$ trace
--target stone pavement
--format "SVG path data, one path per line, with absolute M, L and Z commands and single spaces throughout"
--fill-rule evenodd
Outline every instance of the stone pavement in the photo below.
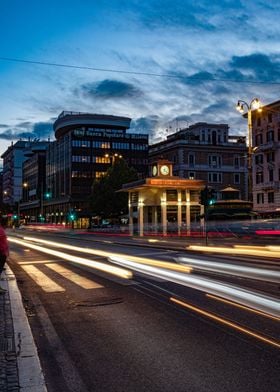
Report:
M 22 302 L 22 298 L 18 288 L 16 280 L 12 271 L 6 263 L 6 270 L 1 274 L 0 286 L 8 291 L 4 294 L 0 295 L 0 392 L 14 392 L 18 391 L 27 392 L 47 392 L 45 383 L 37 351 L 30 328 Z

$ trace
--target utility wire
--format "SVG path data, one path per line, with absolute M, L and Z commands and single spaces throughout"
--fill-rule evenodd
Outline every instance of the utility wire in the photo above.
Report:
M 165 74 L 153 73 L 145 72 L 129 71 L 113 69 L 102 68 L 98 68 L 86 66 L 82 66 L 67 64 L 38 61 L 19 59 L 14 58 L 0 57 L 0 61 L 7 61 L 38 65 L 58 67 L 77 69 L 84 70 L 88 70 L 100 72 L 107 72 L 123 74 L 162 77 L 178 79 L 183 79 L 187 82 L 197 81 L 195 80 L 204 81 L 227 82 L 233 83 L 252 84 L 280 85 L 280 82 L 259 81 L 245 80 L 237 80 L 224 78 L 212 77 L 207 78 L 205 77 L 185 76 L 181 75 Z

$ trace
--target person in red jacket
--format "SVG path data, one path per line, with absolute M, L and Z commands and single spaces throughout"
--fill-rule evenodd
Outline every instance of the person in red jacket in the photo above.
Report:
M 4 266 L 4 265 L 9 254 L 9 250 L 7 238 L 4 228 L 0 225 L 0 276 L 3 270 Z M 0 287 L 0 294 L 3 294 L 7 291 Z

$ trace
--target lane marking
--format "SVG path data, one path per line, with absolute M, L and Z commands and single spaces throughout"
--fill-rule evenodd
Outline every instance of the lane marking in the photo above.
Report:
M 210 294 L 206 294 L 206 297 L 208 297 L 218 301 L 226 303 L 239 308 L 255 313 L 271 319 L 278 321 L 280 321 L 280 318 L 275 316 L 270 315 L 266 313 L 259 311 L 243 305 L 238 304 L 238 303 L 227 300 L 220 297 L 215 296 Z
M 34 280 L 36 284 L 42 288 L 45 292 L 64 292 L 65 290 L 64 288 L 59 285 L 51 279 L 45 274 L 36 267 L 32 265 L 23 265 L 22 267 L 27 274 Z
M 280 342 L 275 341 L 267 338 L 252 331 L 220 317 L 208 312 L 189 304 L 173 297 L 170 297 L 170 301 L 189 309 L 194 311 L 216 321 L 217 321 L 230 327 L 246 334 L 254 337 L 264 342 L 274 346 L 278 348 L 280 348 Z
M 56 272 L 77 285 L 85 289 L 94 289 L 103 288 L 105 287 L 101 285 L 76 273 L 75 274 L 72 270 L 60 265 L 57 263 L 53 263 L 51 264 L 47 264 L 46 267 L 47 267 L 53 271 Z
M 47 260 L 35 260 L 33 261 L 31 260 L 23 262 L 17 262 L 17 264 L 22 265 L 28 265 L 39 264 L 56 263 L 57 261 L 57 259 L 53 260 L 49 260 L 49 259 Z

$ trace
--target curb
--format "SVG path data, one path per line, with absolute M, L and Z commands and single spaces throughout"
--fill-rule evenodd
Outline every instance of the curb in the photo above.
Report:
M 17 360 L 19 380 L 20 390 L 23 392 L 47 392 L 47 390 L 37 350 L 26 314 L 23 306 L 21 294 L 19 290 L 15 276 L 8 264 L 6 262 L 6 275 L 11 305 L 11 309 L 13 322 L 15 345 L 17 353 Z

